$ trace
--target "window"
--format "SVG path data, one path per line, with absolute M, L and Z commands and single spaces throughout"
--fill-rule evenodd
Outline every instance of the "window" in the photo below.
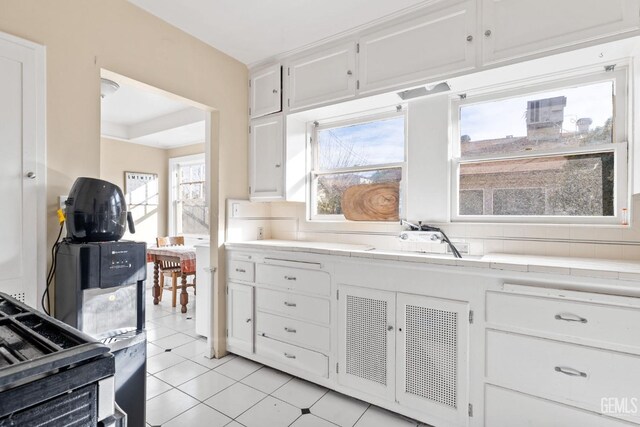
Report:
M 204 236 L 209 235 L 209 212 L 206 195 L 206 174 L 204 154 L 171 159 L 169 164 L 170 172 L 170 223 L 169 231 L 171 235 Z
M 621 70 L 530 89 L 526 94 L 503 93 L 465 99 L 452 103 L 457 112 L 454 116 L 454 173 L 453 220 L 521 220 L 545 222 L 616 222 L 621 214 L 621 208 L 626 207 L 626 103 L 626 74 Z
M 362 119 L 345 123 L 316 126 L 312 140 L 313 166 L 311 173 L 311 219 L 397 221 L 400 216 L 401 204 L 400 197 L 405 165 L 405 115 L 401 112 Z

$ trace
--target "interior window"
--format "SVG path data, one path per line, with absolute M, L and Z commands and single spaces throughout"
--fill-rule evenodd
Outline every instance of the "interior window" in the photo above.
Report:
M 400 204 L 400 190 L 405 160 L 405 117 L 403 112 L 389 116 L 365 119 L 338 126 L 317 126 L 313 140 L 314 166 L 312 172 L 312 218 L 323 219 L 383 220 L 394 221 L 399 218 Z M 351 207 L 355 204 L 360 209 L 355 213 L 351 212 Z
M 457 155 L 454 159 L 457 169 L 457 217 L 587 217 L 614 218 L 616 214 L 616 174 L 625 168 L 617 170 L 618 144 L 614 144 L 615 114 L 615 80 L 606 80 L 508 98 L 489 99 L 482 102 L 465 101 L 458 107 L 458 140 Z

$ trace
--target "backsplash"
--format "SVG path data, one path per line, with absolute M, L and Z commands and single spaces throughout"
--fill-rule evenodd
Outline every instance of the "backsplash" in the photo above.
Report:
M 586 258 L 640 260 L 640 194 L 633 197 L 631 225 L 627 227 L 606 225 L 496 224 L 449 223 L 436 225 L 441 227 L 454 242 L 466 242 L 469 247 L 469 255 L 479 255 L 498 253 L 582 257 Z M 227 200 L 227 241 L 238 241 L 257 240 L 258 228 L 262 227 L 264 239 L 299 240 L 361 244 L 369 244 L 379 249 L 444 253 L 446 249 L 446 244 L 403 242 L 397 237 L 401 229 L 400 224 L 343 223 L 306 221 L 305 204 L 284 202 L 258 203 L 245 200 Z

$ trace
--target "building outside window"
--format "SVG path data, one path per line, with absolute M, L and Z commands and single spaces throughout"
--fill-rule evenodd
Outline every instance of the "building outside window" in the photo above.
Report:
M 182 235 L 194 237 L 201 237 L 209 235 L 209 211 L 206 199 L 206 174 L 204 154 L 170 159 L 169 165 L 170 173 L 170 200 L 169 229 L 171 235 Z

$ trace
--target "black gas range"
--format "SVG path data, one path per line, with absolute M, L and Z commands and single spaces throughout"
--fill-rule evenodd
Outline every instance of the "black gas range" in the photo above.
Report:
M 114 413 L 114 383 L 115 361 L 107 346 L 61 322 L 39 312 L 0 292 L 0 426 L 99 426 L 120 425 L 121 421 Z

